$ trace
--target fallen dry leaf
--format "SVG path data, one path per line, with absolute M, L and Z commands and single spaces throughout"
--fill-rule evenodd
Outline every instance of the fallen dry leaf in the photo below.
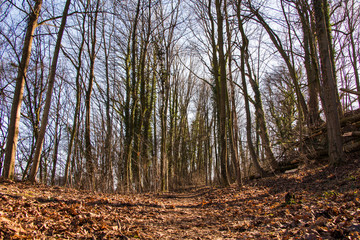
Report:
M 239 189 L 234 186 L 226 188 L 203 187 L 177 193 L 124 195 L 114 194 L 100 194 L 59 187 L 37 186 L 7 181 L 0 182 L 0 239 L 49 239 L 53 238 L 64 239 L 360 239 L 360 183 L 352 179 L 360 179 L 359 162 L 351 164 L 333 170 L 325 166 L 310 167 L 293 172 L 251 181 Z M 287 202 L 286 196 L 289 191 L 293 197 Z

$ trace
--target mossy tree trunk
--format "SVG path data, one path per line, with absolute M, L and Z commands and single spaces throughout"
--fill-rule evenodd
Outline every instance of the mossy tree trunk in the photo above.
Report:
M 342 145 L 342 141 L 340 129 L 340 117 L 339 112 L 340 106 L 337 90 L 334 65 L 333 52 L 331 41 L 331 30 L 329 29 L 328 18 L 328 4 L 326 0 L 313 0 L 313 4 L 315 16 L 319 53 L 320 53 L 321 71 L 322 76 L 321 80 L 322 98 L 322 102 L 326 118 L 328 145 L 328 152 L 330 159 L 330 165 L 337 165 L 341 163 L 345 160 Z

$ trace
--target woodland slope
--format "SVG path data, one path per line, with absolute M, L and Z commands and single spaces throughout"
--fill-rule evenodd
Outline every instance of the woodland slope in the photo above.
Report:
M 0 186 L 0 239 L 159 239 L 355 239 L 360 239 L 360 184 L 359 157 L 354 155 L 351 163 L 334 169 L 327 166 L 309 166 L 275 176 L 250 181 L 240 189 L 234 186 L 226 188 L 212 188 L 208 187 L 190 188 L 180 192 L 153 194 L 137 194 L 131 195 L 101 194 L 58 187 L 52 187 L 8 181 L 1 181 Z

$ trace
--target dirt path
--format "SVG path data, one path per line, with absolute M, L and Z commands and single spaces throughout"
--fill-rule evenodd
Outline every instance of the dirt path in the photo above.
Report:
M 155 220 L 153 225 L 154 229 L 159 229 L 153 233 L 156 234 L 160 234 L 156 237 L 167 237 L 170 239 L 221 239 L 234 237 L 229 228 L 237 219 L 233 214 L 229 214 L 229 209 L 227 209 L 227 204 L 219 204 L 214 202 L 211 193 L 215 191 L 208 188 L 204 188 L 195 192 L 179 194 L 169 194 L 154 196 L 154 201 L 160 203 L 160 209 L 148 209 L 153 215 Z M 144 216 L 146 220 L 149 216 Z
M 122 195 L 110 195 L 102 194 L 96 195 L 71 189 L 53 188 L 42 186 L 35 187 L 18 183 L 1 183 L 0 188 L 0 224 L 2 228 L 0 237 L 5 238 L 10 237 L 14 239 L 31 237 L 40 238 L 56 237 L 61 238 L 107 238 L 134 239 L 138 238 L 145 239 L 221 239 L 231 237 L 228 226 L 230 221 L 234 223 L 235 217 L 229 215 L 225 205 L 207 207 L 213 203 L 207 200 L 213 190 L 207 188 L 199 189 L 195 192 L 163 194 L 150 194 L 126 196 Z
M 360 180 L 359 162 L 346 167 L 335 169 L 320 167 L 277 176 L 251 182 L 239 190 L 233 187 L 220 189 L 205 187 L 180 193 L 123 195 L 111 194 L 100 194 L 57 187 L 37 186 L 4 181 L 0 182 L 0 239 L 196 239 L 296 239 L 360 239 Z M 291 198 L 286 201 L 286 193 L 291 193 Z

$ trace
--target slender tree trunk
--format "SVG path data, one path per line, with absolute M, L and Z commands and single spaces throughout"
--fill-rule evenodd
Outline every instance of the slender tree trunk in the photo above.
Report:
M 274 45 L 279 52 L 285 62 L 288 69 L 295 88 L 296 95 L 300 105 L 304 114 L 304 116 L 306 119 L 308 115 L 308 111 L 307 106 L 299 85 L 298 78 L 297 74 L 288 54 L 286 52 L 283 46 L 282 45 L 281 41 L 277 34 L 273 31 L 261 15 L 257 9 L 250 5 L 250 11 L 254 14 L 258 21 L 264 28 L 265 29 Z
M 259 86 L 257 82 L 253 77 L 252 71 L 249 62 L 249 54 L 248 47 L 249 41 L 244 31 L 243 24 L 240 13 L 241 9 L 239 4 L 237 14 L 239 27 L 242 38 L 242 47 L 244 52 L 244 58 L 245 64 L 247 68 L 249 79 L 251 85 L 255 95 L 255 110 L 258 122 L 259 128 L 259 132 L 263 146 L 265 150 L 266 157 L 269 162 L 271 167 L 273 170 L 277 169 L 278 165 L 271 149 L 269 137 L 266 125 L 265 114 L 263 108 L 260 90 L 259 91 Z
M 227 101 L 228 111 L 228 123 L 229 141 L 231 153 L 231 157 L 234 167 L 237 186 L 242 186 L 242 178 L 240 168 L 240 164 L 238 148 L 238 125 L 237 127 L 238 122 L 236 108 L 235 95 L 235 91 L 232 74 L 232 60 L 233 62 L 232 53 L 232 47 L 231 38 L 232 40 L 229 18 L 227 10 L 227 1 L 225 0 L 224 10 L 226 15 L 226 26 L 228 50 L 227 49 L 228 59 L 228 69 L 229 73 L 230 91 L 230 99 L 228 96 L 228 103 Z
M 159 176 L 158 155 L 158 148 L 157 131 L 157 127 L 156 108 L 156 104 L 154 100 L 153 105 L 154 103 L 153 110 L 153 136 L 154 134 L 153 143 L 153 163 L 154 167 L 153 172 L 153 176 L 155 179 L 154 187 L 155 191 L 159 191 L 159 180 L 158 182 Z M 154 76 L 154 83 L 156 78 Z
M 138 0 L 136 10 L 133 28 L 132 27 L 131 44 L 131 69 L 132 103 L 131 112 L 132 110 L 131 118 L 133 145 L 133 152 L 135 152 L 134 159 L 132 160 L 135 164 L 134 165 L 137 169 L 138 184 L 138 188 L 140 183 L 139 173 L 141 166 L 141 157 L 139 153 L 139 142 L 141 137 L 140 134 L 141 126 L 139 123 L 139 98 L 138 94 L 140 82 L 139 76 L 138 72 L 140 72 L 140 67 L 137 63 L 138 53 L 138 28 L 138 24 L 140 19 L 141 7 L 142 1 Z
M 88 188 L 93 191 L 95 188 L 95 163 L 92 155 L 91 132 L 91 97 L 93 88 L 93 84 L 95 79 L 95 72 L 94 74 L 95 66 L 96 51 L 97 35 L 97 25 L 99 5 L 100 1 L 97 1 L 95 9 L 94 16 L 90 15 L 90 31 L 91 35 L 90 40 L 91 38 L 90 59 L 90 73 L 88 86 L 86 91 L 85 100 L 85 108 L 86 112 L 85 121 L 85 154 L 86 162 L 87 180 L 89 184 Z
M 212 6 L 212 0 L 209 0 L 207 8 L 210 21 L 210 28 L 209 33 L 210 37 L 212 54 L 211 57 L 212 72 L 214 80 L 213 88 L 213 92 L 215 100 L 214 122 L 216 122 L 213 127 L 214 136 L 217 136 L 214 138 L 215 158 L 215 178 L 220 184 L 221 181 L 219 169 L 221 168 L 221 164 L 219 162 L 219 155 L 222 151 L 222 145 L 218 143 L 222 140 L 220 140 L 220 134 L 217 134 L 216 127 L 220 130 L 220 104 L 219 106 L 220 98 L 220 78 L 219 74 L 220 70 L 219 68 L 218 57 L 217 42 L 215 39 L 216 34 L 215 33 L 215 22 L 213 17 L 211 8 Z
M 336 84 L 334 64 L 332 58 L 333 57 L 331 43 L 330 44 L 331 36 L 327 35 L 331 32 L 326 23 L 326 17 L 328 14 L 328 5 L 326 0 L 313 0 L 316 24 L 319 51 L 320 55 L 322 79 L 321 80 L 323 108 L 325 112 L 328 138 L 328 152 L 330 159 L 330 165 L 338 165 L 344 161 L 344 153 L 342 147 L 342 141 L 340 129 L 339 104 Z
M 113 131 L 111 106 L 110 85 L 110 80 L 109 65 L 111 64 L 109 60 L 110 50 L 112 46 L 111 45 L 112 39 L 110 35 L 109 43 L 108 47 L 107 45 L 105 37 L 105 26 L 103 26 L 103 34 L 105 58 L 105 66 L 106 88 L 106 98 L 105 102 L 106 114 L 106 127 L 105 150 L 105 165 L 106 163 L 105 170 L 105 175 L 104 177 L 105 181 L 106 191 L 113 192 L 113 187 L 114 183 L 113 181 L 112 150 L 112 137 Z M 114 28 L 114 22 L 113 21 L 112 26 Z M 114 33 L 113 28 L 111 33 Z
M 245 102 L 246 119 L 246 123 L 247 141 L 251 159 L 258 173 L 262 176 L 263 176 L 264 172 L 259 163 L 258 157 L 255 150 L 252 139 L 252 135 L 251 118 L 249 102 L 249 97 L 247 89 L 246 76 L 245 67 L 246 69 L 246 55 L 248 54 L 247 49 L 247 40 L 245 37 L 242 20 L 243 19 L 239 18 L 239 28 L 241 32 L 243 32 L 242 36 L 241 55 L 241 65 L 240 67 L 243 90 Z M 241 9 L 241 1 L 242 0 L 238 1 L 238 15 Z
M 21 106 L 22 102 L 26 75 L 30 59 L 32 45 L 33 39 L 33 34 L 37 26 L 37 22 L 40 12 L 43 0 L 36 0 L 33 8 L 31 13 L 29 14 L 29 18 L 22 53 L 21 61 L 19 66 L 16 80 L 16 84 L 14 96 L 12 106 L 6 146 L 3 174 L 1 175 L 5 178 L 14 179 L 15 161 L 16 151 L 18 139 L 20 119 Z
M 161 191 L 164 191 L 163 192 L 168 190 L 168 160 L 166 144 L 167 132 L 167 126 L 166 122 L 167 114 L 167 109 L 166 104 L 167 106 L 166 98 L 164 93 L 161 93 L 164 103 L 163 101 L 161 108 L 160 108 L 161 128 L 161 135 L 160 154 L 161 152 L 160 160 L 161 158 L 160 166 L 161 172 L 160 170 L 161 186 Z
M 112 116 L 112 114 L 107 114 L 107 132 L 106 144 L 106 148 L 105 152 L 106 156 L 106 171 L 106 186 L 107 186 L 106 190 L 109 192 L 113 192 L 114 190 L 113 168 L 113 161 L 112 156 L 113 158 L 112 149 L 112 123 L 108 123 L 112 120 L 108 118 Z
M 52 171 L 51 180 L 51 185 L 55 185 L 56 167 L 57 167 L 58 155 L 59 143 L 61 136 L 61 127 L 59 131 L 59 122 L 58 118 L 56 121 L 55 130 L 55 137 L 54 135 L 55 140 L 54 144 L 53 161 Z
M 60 116 L 61 92 L 61 88 L 60 86 L 59 92 L 57 104 L 56 114 L 55 125 L 55 129 L 54 144 L 53 159 L 53 163 L 51 179 L 51 185 L 54 185 L 55 183 L 56 168 L 57 164 L 58 156 L 59 143 L 61 136 L 61 126 L 59 131 L 59 127 Z
M 81 77 L 82 57 L 85 41 L 85 27 L 86 17 L 84 14 L 83 18 L 82 27 L 81 38 L 81 42 L 78 50 L 77 65 L 73 64 L 76 69 L 76 75 L 75 79 L 76 89 L 76 98 L 75 111 L 73 119 L 73 126 L 71 132 L 69 141 L 67 158 L 65 168 L 65 172 L 63 181 L 63 185 L 66 185 L 71 184 L 70 178 L 69 177 L 71 160 L 72 152 L 75 139 L 78 129 L 79 122 L 78 120 L 80 112 L 81 100 L 82 91 L 80 79 Z M 85 11 L 86 11 L 88 6 L 86 6 Z
M 67 158 L 65 168 L 64 180 L 63 185 L 67 185 L 71 183 L 69 177 L 70 167 L 72 152 L 76 134 L 77 134 L 79 122 L 78 124 L 78 117 L 80 112 L 81 98 L 81 92 L 80 75 L 81 75 L 80 71 L 82 63 L 82 47 L 79 49 L 78 64 L 78 66 L 76 66 L 77 70 L 76 81 L 75 79 L 76 85 L 76 98 L 75 111 L 73 119 L 73 126 L 71 132 L 69 141 Z M 81 46 L 83 46 L 85 42 L 84 40 L 86 39 L 83 39 L 81 45 Z
M 41 50 L 42 41 L 37 41 L 39 48 L 35 50 L 35 54 L 37 55 L 36 60 L 36 67 L 40 63 L 40 73 L 39 77 L 36 70 L 35 75 L 35 81 L 34 85 L 35 89 L 30 89 L 28 82 L 25 82 L 25 87 L 29 94 L 27 94 L 28 98 L 29 107 L 29 112 L 32 112 L 31 116 L 31 120 L 33 128 L 33 134 L 31 146 L 31 151 L 28 157 L 29 161 L 27 161 L 25 169 L 23 172 L 22 181 L 24 181 L 28 177 L 34 154 L 35 153 L 36 141 L 38 137 L 40 125 L 41 110 L 43 99 L 43 95 L 45 90 L 44 86 L 45 82 L 44 55 Z M 40 57 L 40 62 L 37 61 Z
M 212 168 L 213 164 L 213 155 L 211 143 L 211 136 L 212 122 L 209 118 L 209 110 L 207 105 L 206 110 L 206 131 L 207 135 L 206 148 L 208 155 L 207 153 L 206 159 L 208 164 L 207 167 L 207 184 L 210 185 L 212 184 L 212 176 L 215 176 L 212 174 L 213 172 Z
M 132 143 L 133 139 L 132 138 L 132 112 L 130 107 L 131 95 L 131 66 L 129 63 L 129 59 L 131 54 L 130 51 L 130 42 L 129 42 L 127 50 L 127 57 L 125 65 L 126 65 L 126 81 L 125 86 L 126 96 L 124 106 L 124 129 L 125 133 L 124 146 L 124 164 L 125 162 L 124 171 L 124 179 L 125 189 L 128 193 L 130 190 L 130 186 L 132 183 L 132 170 L 131 161 Z
M 160 171 L 161 177 L 161 191 L 168 191 L 168 167 L 167 144 L 167 114 L 168 110 L 169 90 L 170 86 L 168 76 L 167 69 L 163 66 L 160 67 L 162 73 L 161 74 L 160 78 L 161 82 L 161 101 L 162 101 L 160 109 L 161 131 L 161 140 L 160 149 L 161 157 L 160 155 L 161 163 L 161 167 L 160 165 L 161 173 Z M 164 63 L 160 63 L 161 66 Z M 160 59 L 161 62 L 164 61 Z
M 216 11 L 217 15 L 217 34 L 218 40 L 217 44 L 219 57 L 219 66 L 220 70 L 219 83 L 219 100 L 219 137 L 221 149 L 220 155 L 221 173 L 221 181 L 223 186 L 229 186 L 227 163 L 228 159 L 227 136 L 227 108 L 226 104 L 228 96 L 227 89 L 226 61 L 224 51 L 224 44 L 223 33 L 224 35 L 223 27 L 223 23 L 224 19 L 222 9 L 222 0 L 215 0 Z
M 245 101 L 246 121 L 246 127 L 247 143 L 249 150 L 251 159 L 254 165 L 257 172 L 262 176 L 263 176 L 264 172 L 259 163 L 259 160 L 254 147 L 252 137 L 251 115 L 250 112 L 249 99 L 246 82 L 245 73 L 245 65 L 241 62 L 242 73 L 242 77 L 241 75 L 242 80 L 244 96 Z M 242 62 L 246 60 L 244 60 L 242 58 Z
M 308 85 L 308 91 L 309 95 L 308 102 L 309 115 L 307 120 L 311 127 L 320 125 L 319 102 L 318 98 L 319 94 L 319 72 L 318 68 L 317 57 L 314 50 L 315 46 L 314 39 L 312 31 L 311 23 L 311 19 L 309 15 L 309 10 L 307 6 L 307 2 L 303 1 L 299 1 L 296 6 L 301 22 L 303 33 L 304 63 L 307 77 Z
M 51 66 L 47 92 L 46 96 L 44 109 L 43 116 L 41 123 L 41 127 L 37 141 L 35 154 L 33 159 L 33 163 L 29 177 L 30 182 L 36 182 L 36 175 L 38 171 L 43 144 L 44 139 L 50 110 L 52 94 L 55 81 L 56 74 L 56 70 L 62 38 L 66 23 L 66 21 L 71 0 L 66 0 L 65 6 L 61 23 L 58 34 L 55 48 Z

